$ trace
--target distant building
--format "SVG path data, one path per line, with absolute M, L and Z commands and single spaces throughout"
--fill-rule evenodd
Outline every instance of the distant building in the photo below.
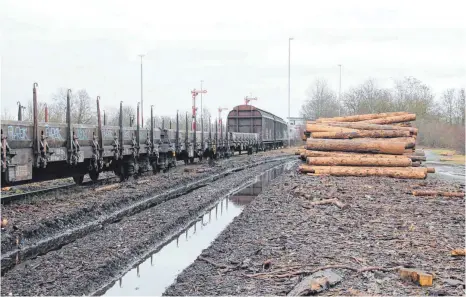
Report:
M 290 131 L 289 131 L 291 140 L 292 139 L 301 139 L 301 135 L 303 132 L 304 131 L 306 122 L 305 118 L 297 117 L 290 117 L 286 119 L 289 123 L 289 127 Z
M 290 117 L 286 119 L 289 121 L 290 126 L 295 125 L 305 125 L 306 121 L 304 118 L 298 117 Z

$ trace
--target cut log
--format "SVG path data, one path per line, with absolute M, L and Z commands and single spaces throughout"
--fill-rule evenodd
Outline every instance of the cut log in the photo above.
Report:
M 386 142 L 378 141 L 345 140 L 327 139 L 315 139 L 309 138 L 306 143 L 307 150 L 329 151 L 352 152 L 375 153 L 389 154 L 402 155 L 405 151 L 405 142 L 385 141 Z
M 299 168 L 300 171 L 305 173 L 326 174 L 336 176 L 382 176 L 405 179 L 425 179 L 427 175 L 427 171 L 426 168 L 419 167 L 415 168 L 409 167 L 359 167 L 333 166 L 313 166 L 305 164 L 301 164 Z
M 405 127 L 410 127 L 412 126 L 411 122 L 405 122 L 401 123 L 397 123 L 393 124 L 396 126 Z
M 363 123 L 382 124 L 390 124 L 407 122 L 416 120 L 416 115 L 414 114 L 405 114 L 401 115 L 374 119 L 363 121 Z
M 465 198 L 465 193 L 461 192 L 455 192 L 441 191 L 429 190 L 426 190 L 422 191 L 412 191 L 412 195 L 417 196 L 436 196 L 453 197 Z
M 336 127 L 348 128 L 360 130 L 395 130 L 408 131 L 412 134 L 417 134 L 419 129 L 415 128 L 409 127 L 404 127 L 392 125 L 385 125 L 373 124 L 362 122 L 349 122 L 345 123 L 339 122 L 327 122 L 329 123 L 325 123 L 325 125 Z
M 432 286 L 433 280 L 433 275 L 420 270 L 405 268 L 401 268 L 399 271 L 400 277 L 404 279 L 407 279 L 422 286 Z
M 409 158 L 413 161 L 426 161 L 426 157 L 424 156 L 419 156 L 408 154 L 404 154 L 405 156 Z
M 426 167 L 427 173 L 435 173 L 435 168 L 431 167 L 427 167 L 427 169 Z
M 389 113 L 385 113 L 367 114 L 348 116 L 342 117 L 324 118 L 320 118 L 315 121 L 319 123 L 328 122 L 357 122 L 367 120 L 382 118 L 396 116 L 408 114 L 408 112 L 391 112 Z
M 382 138 L 365 138 L 364 141 L 370 141 L 389 142 L 387 141 L 401 142 L 405 143 L 405 149 L 411 149 L 411 152 L 414 147 L 415 147 L 416 141 L 417 140 L 413 137 L 396 137 L 388 139 Z
M 306 150 L 300 154 L 301 160 L 305 160 L 309 157 L 354 157 L 356 156 L 368 158 L 399 158 L 404 159 L 405 157 L 409 158 L 413 161 L 426 161 L 426 157 L 412 155 L 412 151 L 410 154 L 397 155 L 383 154 L 367 154 L 351 152 L 317 151 L 310 150 Z
M 324 151 L 319 151 L 307 150 L 303 153 L 306 157 L 355 157 L 376 158 L 399 158 L 403 159 L 409 156 L 401 155 L 379 154 L 367 154 L 352 152 L 346 152 Z
M 356 132 L 357 130 L 355 129 L 339 127 L 335 127 L 326 125 L 318 124 L 308 124 L 307 123 L 305 132 L 310 132 L 312 138 L 312 133 L 317 132 Z
M 451 256 L 466 256 L 466 249 L 455 249 L 451 251 Z
M 351 157 L 307 157 L 307 164 L 311 165 L 320 166 L 370 166 L 393 167 L 410 167 L 412 164 L 412 160 L 406 157 L 402 158 L 373 158 L 361 157 L 356 155 Z
M 397 130 L 362 130 L 354 132 L 316 132 L 312 133 L 312 138 L 340 139 L 366 138 L 386 138 L 405 137 L 409 137 L 411 133 L 409 131 Z

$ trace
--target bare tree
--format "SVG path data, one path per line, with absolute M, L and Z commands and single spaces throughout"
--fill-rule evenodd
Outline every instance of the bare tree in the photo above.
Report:
M 208 131 L 209 120 L 212 121 L 214 121 L 214 119 L 212 119 L 212 116 L 210 112 L 207 108 L 203 108 L 202 117 L 203 118 L 199 117 L 197 126 L 197 130 L 200 131 L 201 131 L 202 127 L 201 126 L 201 119 L 203 122 L 203 127 L 204 131 Z
M 125 106 L 124 104 L 122 108 L 123 112 L 123 126 L 125 127 L 129 127 L 131 122 L 133 123 L 133 127 L 137 122 L 135 110 L 132 106 Z M 107 125 L 112 126 L 119 126 L 120 110 L 116 108 L 109 108 L 111 109 L 106 109 Z M 150 119 L 149 117 L 149 123 L 148 123 L 150 126 Z
M 321 117 L 329 117 L 338 115 L 338 111 L 339 107 L 338 102 L 336 98 L 335 92 L 329 88 L 327 81 L 322 79 L 317 79 L 309 88 L 307 92 L 307 99 L 302 107 L 301 112 L 302 116 L 307 119 L 315 119 Z
M 70 103 L 71 111 L 71 122 L 79 124 L 91 124 L 96 122 L 96 107 L 92 103 L 90 97 L 85 89 L 81 89 L 71 93 Z M 52 103 L 48 106 L 49 112 L 49 121 L 54 122 L 59 122 L 63 123 L 66 122 L 67 96 L 68 89 L 60 88 L 52 96 Z M 40 112 L 43 112 L 44 107 L 40 106 Z
M 395 109 L 401 111 L 406 111 L 416 113 L 418 118 L 423 118 L 428 117 L 433 109 L 434 105 L 434 96 L 430 88 L 419 80 L 413 77 L 407 77 L 403 80 L 395 81 L 395 88 L 393 94 L 394 99 Z
M 461 124 L 464 128 L 465 124 L 465 96 L 465 90 L 466 89 L 462 88 L 457 91 L 457 94 L 455 98 L 454 107 L 454 114 L 458 124 Z
M 17 120 L 17 116 L 16 118 L 8 109 L 4 107 L 2 111 L 1 118 L 1 120 Z
M 455 89 L 451 88 L 444 91 L 442 97 L 441 96 L 442 104 L 442 109 L 444 116 L 446 120 L 449 124 L 453 124 L 454 117 L 455 93 Z
M 72 117 L 74 121 L 79 124 L 90 124 L 95 122 L 96 116 L 96 106 L 91 104 L 91 99 L 89 95 L 85 89 L 82 89 L 77 91 L 73 98 L 74 105 L 75 107 L 72 111 Z
M 45 121 L 45 106 L 48 105 L 44 102 L 38 102 L 38 121 L 41 122 Z M 33 121 L 33 103 L 32 101 L 28 101 L 28 103 L 25 114 L 23 118 L 29 121 Z
M 385 89 L 378 88 L 374 79 L 370 79 L 365 82 L 357 87 L 351 89 L 344 94 L 343 99 L 343 103 L 345 108 L 349 114 L 368 113 L 375 113 L 391 111 L 393 108 L 393 102 L 391 94 L 389 90 Z

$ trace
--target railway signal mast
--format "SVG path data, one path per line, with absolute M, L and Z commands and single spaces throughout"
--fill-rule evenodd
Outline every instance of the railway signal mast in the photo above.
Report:
M 192 131 L 194 131 L 193 135 L 194 137 L 193 141 L 194 143 L 194 152 L 198 151 L 197 150 L 197 145 L 196 134 L 197 136 L 196 129 L 196 113 L 197 109 L 196 104 L 196 96 L 201 93 L 202 94 L 208 93 L 207 92 L 207 90 L 198 90 L 194 89 L 191 91 L 193 103 L 192 110 Z M 203 146 L 202 144 L 201 147 Z
M 193 102 L 192 109 L 192 130 L 195 131 L 196 131 L 196 113 L 197 109 L 196 104 L 196 99 L 197 95 L 202 93 L 203 94 L 207 93 L 207 90 L 198 90 L 194 89 L 191 91 L 192 97 L 192 104 Z

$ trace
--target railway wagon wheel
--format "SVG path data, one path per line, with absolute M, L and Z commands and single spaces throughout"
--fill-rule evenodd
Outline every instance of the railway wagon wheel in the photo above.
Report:
M 77 176 L 73 176 L 73 178 L 74 182 L 78 185 L 82 185 L 84 177 L 84 175 L 81 175 Z
M 90 171 L 89 174 L 89 176 L 93 182 L 94 182 L 98 181 L 99 173 L 99 172 L 94 171 Z

